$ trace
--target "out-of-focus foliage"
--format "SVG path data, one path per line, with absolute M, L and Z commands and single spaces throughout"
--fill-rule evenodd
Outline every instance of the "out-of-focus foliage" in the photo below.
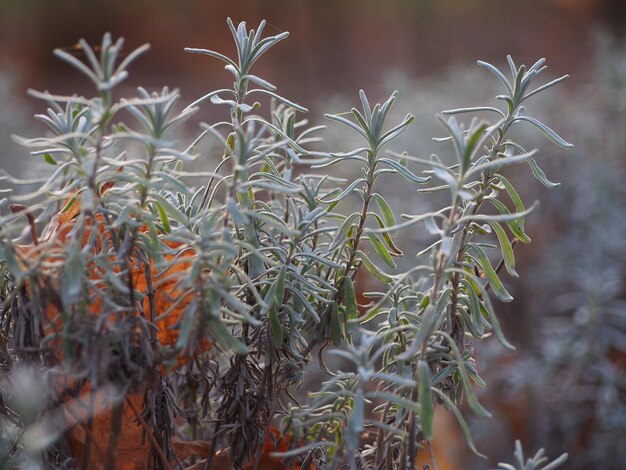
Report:
M 551 462 L 550 463 L 548 458 L 544 456 L 544 450 L 542 449 L 537 452 L 534 456 L 526 460 L 524 458 L 523 450 L 520 442 L 518 439 L 515 444 L 515 452 L 516 466 L 508 464 L 500 463 L 499 468 L 506 470 L 552 470 L 557 468 L 563 464 L 567 459 L 567 454 L 563 454 L 558 458 Z
M 527 110 L 536 96 L 567 77 L 545 80 L 545 59 L 525 67 L 509 57 L 505 72 L 481 60 L 478 64 L 500 94 L 492 104 L 446 110 L 440 117 L 439 155 L 428 158 L 390 151 L 389 145 L 408 130 L 415 116 L 390 117 L 399 93 L 373 104 L 361 90 L 359 108 L 326 116 L 334 126 L 358 137 L 356 147 L 334 152 L 314 150 L 321 127 L 311 127 L 297 115 L 307 110 L 276 93 L 276 86 L 253 74 L 253 65 L 288 33 L 263 37 L 264 22 L 254 31 L 228 21 L 238 57 L 196 47 L 186 51 L 222 61 L 233 85 L 206 94 L 178 112 L 179 91 L 150 92 L 138 87 L 136 98 L 119 99 L 114 91 L 128 76 L 127 67 L 148 48 L 144 46 L 121 58 L 122 42 L 105 35 L 99 54 L 83 41 L 84 62 L 63 50 L 54 51 L 95 85 L 94 98 L 30 92 L 50 107 L 36 118 L 48 126 L 50 136 L 19 140 L 53 169 L 34 193 L 14 195 L 9 187 L 25 183 L 4 174 L 9 199 L 0 200 L 1 348 L 4 386 L 2 398 L 4 458 L 15 464 L 114 468 L 124 458 L 155 468 L 194 463 L 194 456 L 205 457 L 205 467 L 227 455 L 234 468 L 248 468 L 260 460 L 279 420 L 288 445 L 275 446 L 281 464 L 324 468 L 346 463 L 352 468 L 412 468 L 432 438 L 435 406 L 442 406 L 456 417 L 470 448 L 480 456 L 459 406 L 465 401 L 477 416 L 490 416 L 472 387 L 486 385 L 477 370 L 472 343 L 494 335 L 508 349 L 514 349 L 501 330 L 493 300 L 512 301 L 503 280 L 517 275 L 514 247 L 531 241 L 524 221 L 537 205 L 526 203 L 503 170 L 520 165 L 546 187 L 554 187 L 534 159 L 537 153 L 510 131 L 521 128 L 534 131 L 530 144 L 543 136 L 565 150 L 572 145 Z M 203 131 L 193 142 L 182 145 L 171 132 L 209 101 L 227 111 L 223 121 L 202 125 Z M 407 196 L 433 198 L 433 208 L 401 215 L 386 198 L 383 178 L 406 182 Z M 313 389 L 304 405 L 293 397 L 315 352 L 327 380 Z M 406 230 L 423 232 L 427 241 L 405 255 L 394 240 Z M 216 140 L 223 153 L 215 168 L 197 148 L 207 138 Z M 358 272 L 368 272 L 378 283 L 360 299 Z M 323 174 L 348 163 L 359 170 L 347 180 Z M 327 351 L 346 362 L 330 368 L 325 361 Z M 203 171 L 187 172 L 185 164 L 207 162 Z M 19 396 L 22 389 L 35 390 L 40 400 Z M 31 388 L 29 370 L 42 371 Z

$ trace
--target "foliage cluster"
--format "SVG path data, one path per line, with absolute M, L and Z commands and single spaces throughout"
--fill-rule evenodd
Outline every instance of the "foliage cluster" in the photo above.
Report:
M 534 247 L 534 267 L 528 272 L 526 285 L 516 288 L 516 295 L 526 300 L 516 309 L 528 347 L 506 355 L 486 343 L 477 351 L 488 387 L 479 395 L 490 404 L 495 418 L 491 423 L 469 420 L 478 447 L 488 442 L 498 448 L 517 436 L 527 445 L 542 445 L 550 452 L 566 451 L 571 455 L 567 467 L 572 469 L 599 468 L 623 468 L 626 464 L 626 453 L 621 444 L 626 428 L 626 375 L 625 371 L 626 337 L 626 259 L 623 246 L 626 227 L 626 204 L 624 154 L 625 137 L 621 130 L 626 122 L 626 48 L 599 32 L 589 80 L 575 87 L 573 95 L 579 98 L 572 101 L 553 93 L 534 108 L 541 115 L 567 115 L 567 134 L 578 136 L 576 148 L 564 159 L 552 159 L 551 169 L 558 172 L 568 184 L 542 198 L 542 239 Z M 508 458 L 506 450 L 491 454 L 490 458 Z M 525 425 L 525 433 L 519 433 L 520 424 Z M 537 188 L 526 186 L 527 193 Z M 500 410 L 494 404 L 497 400 L 501 403 Z
M 127 67 L 148 48 L 144 46 L 121 58 L 122 43 L 105 35 L 99 55 L 82 40 L 85 62 L 59 49 L 54 53 L 93 81 L 97 96 L 90 98 L 30 92 L 48 103 L 47 114 L 37 115 L 53 135 L 21 141 L 54 169 L 34 192 L 20 196 L 10 193 L 1 201 L 0 246 L 1 355 L 4 376 L 2 440 L 7 443 L 5 457 L 19 464 L 38 461 L 51 465 L 88 465 L 90 456 L 104 448 L 105 465 L 115 467 L 118 448 L 124 445 L 127 409 L 142 408 L 132 420 L 145 436 L 148 466 L 159 469 L 190 463 L 175 445 L 179 440 L 210 442 L 206 464 L 227 452 L 234 468 L 256 464 L 275 423 L 291 443 L 276 456 L 287 467 L 414 468 L 418 457 L 433 436 L 433 411 L 438 404 L 455 415 L 471 448 L 478 454 L 459 406 L 464 399 L 477 415 L 489 417 L 471 385 L 485 386 L 475 366 L 472 344 L 494 334 L 505 347 L 513 348 L 501 331 L 490 294 L 504 303 L 513 300 L 502 280 L 503 271 L 516 278 L 514 245 L 531 242 L 524 221 L 537 205 L 527 207 L 501 168 L 523 163 L 543 185 L 553 187 L 529 151 L 510 137 L 510 129 L 522 125 L 537 129 L 560 148 L 572 146 L 549 127 L 526 112 L 527 100 L 567 78 L 561 77 L 538 86 L 535 81 L 546 69 L 543 58 L 528 68 L 509 59 L 506 74 L 487 62 L 478 63 L 498 80 L 505 93 L 496 97 L 500 105 L 447 110 L 438 118 L 447 137 L 438 139 L 451 158 L 424 158 L 387 150 L 387 146 L 410 126 L 413 115 L 391 124 L 388 118 L 398 93 L 375 105 L 360 91 L 360 109 L 325 117 L 361 139 L 361 147 L 345 151 L 315 150 L 321 128 L 297 117 L 307 109 L 277 94 L 275 86 L 250 72 L 255 62 L 288 33 L 263 38 L 264 22 L 254 31 L 228 21 L 238 51 L 236 60 L 205 48 L 186 51 L 222 60 L 233 79 L 232 87 L 212 91 L 177 112 L 178 91 L 149 92 L 139 87 L 137 98 L 117 99 L 116 88 L 127 76 Z M 449 201 L 437 210 L 398 217 L 383 194 L 382 175 L 406 179 L 422 195 L 445 191 Z M 182 148 L 171 132 L 208 101 L 228 110 L 225 121 L 202 125 L 202 134 Z M 422 228 L 435 241 L 419 249 L 409 271 L 398 272 L 396 260 L 405 256 L 394 240 L 398 231 Z M 315 354 L 327 378 L 302 405 L 293 396 Z M 203 139 L 215 139 L 224 153 L 216 167 L 189 173 L 184 164 L 193 160 L 210 163 L 197 149 Z M 43 392 L 36 401 L 23 394 L 25 366 L 38 368 Z M 80 462 L 72 463 L 71 414 L 84 428 Z M 329 175 L 327 169 L 347 162 L 360 166 L 359 176 L 349 182 Z M 109 418 L 104 440 L 96 438 L 98 401 L 104 400 Z M 357 275 L 365 271 L 379 282 L 377 291 L 360 293 Z M 491 116 L 462 123 L 456 115 Z M 355 199 L 361 208 L 348 214 L 343 208 Z M 326 354 L 339 359 L 336 368 L 325 361 Z M 2 176 L 8 186 L 25 182 Z M 84 405 L 79 413 L 71 403 Z

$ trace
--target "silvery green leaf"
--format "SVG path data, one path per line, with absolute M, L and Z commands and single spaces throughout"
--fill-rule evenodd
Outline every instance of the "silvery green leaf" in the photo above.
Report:
M 420 428 L 426 440 L 431 441 L 433 434 L 434 402 L 431 387 L 430 373 L 427 362 L 421 359 L 418 363 L 419 395 L 419 406 Z
M 406 351 L 401 354 L 397 359 L 404 361 L 411 359 L 420 349 L 425 342 L 427 342 L 435 327 L 441 318 L 449 302 L 451 291 L 449 287 L 442 292 L 434 305 L 429 302 L 429 298 L 424 299 L 423 304 L 420 308 L 424 309 L 422 316 L 422 321 L 420 325 L 419 331 Z
M 393 279 L 392 277 L 385 273 L 372 262 L 362 251 L 358 250 L 357 252 L 357 256 L 363 263 L 368 271 L 375 277 L 380 281 L 386 284 L 392 283 Z
M 430 235 L 441 235 L 443 232 L 443 230 L 439 228 L 434 218 L 435 217 L 429 217 L 425 219 L 424 220 L 426 229 Z
M 335 262 L 328 258 L 326 258 L 318 254 L 309 252 L 302 252 L 294 255 L 293 254 L 293 258 L 310 258 L 313 260 L 328 266 L 335 269 L 339 269 L 343 266 Z
M 381 136 L 377 143 L 377 147 L 381 147 L 387 143 L 394 139 L 404 131 L 415 119 L 413 115 L 408 114 L 401 123 L 391 129 Z
M 411 400 L 401 397 L 389 392 L 381 391 L 368 392 L 368 398 L 372 398 L 379 399 L 382 401 L 391 403 L 398 407 L 419 413 L 419 405 Z
M 480 246 L 471 242 L 468 246 L 477 254 L 480 266 L 487 277 L 495 295 L 501 300 L 505 302 L 509 302 L 513 300 L 513 297 L 507 292 L 491 264 L 488 257 Z
M 237 70 L 237 64 L 232 60 L 226 56 L 217 52 L 205 49 L 189 48 L 184 48 L 185 52 L 196 54 L 201 54 L 206 55 L 217 58 L 229 64 Z
M 523 91 L 522 82 L 524 77 L 526 73 L 526 68 L 523 64 L 519 68 L 515 77 L 514 92 L 513 99 L 514 103 L 520 103 Z
M 469 281 L 464 278 L 459 282 L 463 286 L 469 301 L 470 316 L 472 324 L 473 330 L 475 330 L 480 339 L 484 334 L 484 328 L 482 318 L 482 312 L 479 299 L 477 294 L 472 285 Z
M 513 94 L 513 89 L 511 85 L 505 76 L 494 66 L 486 62 L 478 60 L 477 63 L 480 66 L 487 69 L 499 79 L 503 84 L 511 97 Z
M 351 111 L 356 120 L 358 125 L 362 128 L 368 137 L 368 142 L 375 145 L 375 142 L 373 141 L 374 137 L 371 133 L 370 126 L 365 118 L 356 108 L 352 108 Z
M 523 243 L 530 243 L 531 239 L 526 234 L 522 226 L 517 218 L 509 218 L 510 214 L 509 210 L 502 202 L 497 199 L 487 199 L 502 215 L 508 217 L 505 221 L 513 234 L 517 239 Z M 487 220 L 492 220 L 499 221 L 494 219 L 484 219 Z
M 288 270 L 286 265 L 282 265 L 280 269 L 276 280 L 275 303 L 278 306 L 282 305 L 284 297 L 285 289 L 286 276 Z
M 440 253 L 444 255 L 446 258 L 450 258 L 452 254 L 453 250 L 452 249 L 452 244 L 453 238 L 449 236 L 443 236 L 441 240 L 441 242 Z
M 377 204 L 387 227 L 390 227 L 396 225 L 395 219 L 391 208 L 387 202 L 384 197 L 377 193 L 373 193 L 371 196 Z
M 83 254 L 81 250 L 79 239 L 73 239 L 69 245 L 67 252 L 69 253 L 64 265 L 61 286 L 61 299 L 65 309 L 69 312 L 72 305 L 78 301 L 84 288 L 85 272 L 85 268 Z
M 233 219 L 234 223 L 238 225 L 243 225 L 249 223 L 249 219 L 246 214 L 243 213 L 238 207 L 236 202 L 234 198 L 229 197 L 226 202 L 227 209 Z
M 465 173 L 469 167 L 470 162 L 473 158 L 477 151 L 481 149 L 484 143 L 498 127 L 494 126 L 489 129 L 486 123 L 482 123 L 472 129 L 467 139 L 462 157 L 461 170 L 461 174 Z
M 304 308 L 310 314 L 313 319 L 315 323 L 320 323 L 320 318 L 316 311 L 311 305 L 303 294 L 301 290 L 302 289 L 294 288 L 290 285 L 287 285 L 286 288 L 297 300 L 300 306 Z
M 185 309 L 182 317 L 178 326 L 179 333 L 178 337 L 176 341 L 176 348 L 179 350 L 184 350 L 188 346 L 189 338 L 194 326 L 195 320 L 194 312 L 197 307 L 197 302 L 192 301 Z
M 555 460 L 541 469 L 542 470 L 553 470 L 559 467 L 564 463 L 566 462 L 568 458 L 568 454 L 564 453 L 559 457 Z
M 333 154 L 332 157 L 337 157 L 329 159 L 321 163 L 317 163 L 311 166 L 311 168 L 319 169 L 320 168 L 326 168 L 347 161 L 358 161 L 366 165 L 368 160 L 363 157 L 355 155 L 346 155 L 340 156 L 337 154 Z
M 414 174 L 403 165 L 393 160 L 386 158 L 380 158 L 376 160 L 377 164 L 382 163 L 388 165 L 399 173 L 406 179 L 412 182 L 420 184 L 430 181 L 430 177 L 421 177 Z
M 459 163 L 462 163 L 463 156 L 465 152 L 465 142 L 462 130 L 461 129 L 456 118 L 457 117 L 452 116 L 446 120 L 443 116 L 438 115 L 437 118 L 438 120 L 447 130 L 454 147 L 456 157 Z M 437 157 L 436 162 L 440 163 Z
M 548 180 L 545 174 L 534 159 L 530 158 L 527 161 L 535 178 L 539 181 L 545 186 L 549 188 L 553 188 L 558 186 L 562 183 L 554 183 Z
M 269 90 L 264 89 L 260 88 L 261 89 L 255 89 L 248 91 L 247 95 L 254 93 L 259 93 L 268 95 L 292 108 L 296 110 L 304 113 L 308 112 L 308 109 L 293 102 Z
M 355 212 L 346 218 L 337 231 L 335 236 L 332 242 L 329 246 L 329 250 L 332 251 L 336 249 L 346 238 L 350 230 L 360 217 L 360 213 Z
M 368 136 L 365 130 L 364 130 L 359 126 L 353 122 L 339 115 L 325 114 L 325 118 L 341 123 L 353 129 L 363 136 L 367 140 L 369 140 Z
M 523 154 L 513 156 L 509 156 L 497 158 L 486 162 L 482 162 L 477 161 L 475 165 L 470 168 L 466 175 L 467 178 L 472 175 L 477 173 L 481 173 L 488 169 L 494 168 L 498 168 L 518 163 L 522 161 L 527 161 L 535 155 L 537 151 L 533 149 L 533 151 Z
M 365 409 L 364 403 L 363 390 L 359 388 L 355 391 L 353 401 L 352 412 L 345 433 L 345 440 L 347 448 L 351 451 L 357 449 L 360 438 L 360 434 L 363 430 Z
M 469 374 L 469 378 L 476 384 L 482 388 L 486 387 L 486 383 L 484 381 L 479 375 L 477 371 L 472 362 L 465 360 L 464 363 L 465 368 Z
M 219 94 L 225 94 L 223 93 L 233 94 L 233 91 L 229 89 L 220 89 L 211 92 L 197 99 L 187 106 L 183 111 L 184 112 L 193 108 L 197 105 L 208 99 L 211 100 L 213 96 L 215 96 Z
M 448 115 L 479 112 L 486 111 L 498 113 L 501 117 L 505 117 L 505 114 L 499 109 L 494 107 L 484 106 L 480 106 L 476 107 L 459 108 L 441 111 L 443 115 Z
M 364 114 L 367 119 L 367 122 L 370 127 L 372 124 L 371 119 L 372 113 L 369 101 L 366 96 L 366 95 L 363 89 L 359 90 L 359 97 L 363 107 Z
M 502 203 L 496 199 L 488 199 L 500 209 L 501 206 L 505 211 L 501 211 L 501 215 L 471 214 L 465 215 L 459 219 L 459 223 L 471 221 L 478 222 L 487 222 L 491 221 L 504 222 L 515 221 L 533 212 L 539 204 L 537 200 L 531 207 L 522 212 L 510 213 Z
M 538 120 L 529 116 L 517 116 L 514 121 L 525 121 L 530 123 L 541 131 L 545 135 L 554 143 L 558 146 L 562 148 L 571 148 L 574 146 L 569 143 L 562 138 L 555 132 L 547 126 Z
M 374 249 L 379 256 L 385 264 L 394 270 L 397 266 L 387 248 L 377 236 L 377 235 L 370 232 L 366 234 Z
M 269 311 L 269 316 L 271 332 L 274 347 L 278 349 L 281 348 L 284 340 L 282 326 L 278 317 L 278 309 L 276 305 L 272 305 Z
M 382 130 L 388 114 L 396 101 L 398 96 L 398 92 L 396 89 L 383 104 L 379 106 L 377 103 L 372 112 L 372 130 L 374 135 L 379 136 L 382 132 Z
M 523 101 L 530 97 L 563 81 L 569 78 L 569 75 L 565 75 L 552 81 L 546 84 L 541 86 L 525 95 L 522 100 Z
M 410 378 L 404 377 L 398 374 L 394 373 L 374 372 L 371 377 L 388 383 L 394 384 L 399 387 L 403 387 L 408 389 L 416 386 L 416 382 Z M 370 360 L 374 360 L 373 358 Z
M 463 189 L 459 189 L 457 193 L 458 197 L 462 199 L 464 202 L 473 201 L 476 197 L 476 195 L 469 191 Z
M 270 285 L 265 293 L 263 297 L 263 303 L 259 312 L 259 315 L 261 318 L 268 314 L 272 305 L 276 305 L 276 290 L 278 287 L 278 279 L 274 279 L 274 280 Z
M 507 61 L 509 65 L 512 77 L 515 78 L 519 76 L 520 75 L 516 66 L 511 56 L 512 55 L 507 55 Z
M 251 74 L 247 74 L 240 78 L 249 80 L 254 83 L 268 89 L 272 91 L 276 90 L 276 87 L 272 84 L 261 78 L 255 75 Z
M 358 318 L 358 311 L 356 297 L 352 279 L 345 275 L 340 282 L 341 282 L 343 289 L 343 295 L 346 312 L 346 331 L 349 335 L 353 334 L 357 327 L 356 322 Z
M 100 78 L 86 65 L 77 58 L 67 52 L 60 49 L 55 49 L 54 54 L 61 59 L 65 61 L 87 76 L 94 84 L 98 86 L 102 83 Z
M 234 100 L 225 100 L 221 98 L 220 98 L 218 94 L 213 94 L 210 98 L 211 103 L 219 105 L 221 104 L 225 104 L 233 108 L 237 108 L 239 106 L 238 103 Z
M 529 69 L 529 72 L 537 71 L 538 72 L 546 68 L 544 65 L 546 61 L 546 59 L 544 58 L 540 58 Z
M 247 113 L 253 110 L 254 108 L 254 106 L 246 104 L 239 104 L 235 107 L 243 113 Z
M 498 223 L 494 221 L 490 221 L 489 224 L 493 229 L 497 236 L 502 254 L 506 269 L 509 274 L 514 277 L 519 277 L 515 269 L 515 259 L 512 246 L 504 230 Z
M 453 190 L 457 189 L 458 183 L 456 178 L 450 171 L 434 166 L 432 170 L 435 176 L 442 180 Z
M 359 178 L 354 181 L 345 189 L 337 196 L 330 199 L 319 198 L 320 201 L 327 204 L 338 202 L 354 192 L 358 187 L 367 181 L 363 178 Z
M 481 301 L 480 306 L 482 314 L 489 319 L 497 338 L 504 347 L 512 351 L 516 349 L 505 337 L 503 333 L 488 294 L 481 282 L 473 273 L 455 268 L 450 268 L 448 272 L 457 272 L 463 276 L 471 286 L 475 292 L 480 294 Z
M 390 235 L 386 230 L 381 232 L 377 232 L 382 234 L 383 239 L 389 250 L 391 256 L 402 256 L 403 252 L 399 249 L 393 241 Z M 385 223 L 377 213 L 373 212 L 369 213 L 373 216 L 377 223 L 380 229 L 386 229 Z M 366 230 L 370 233 L 369 229 Z
M 433 387 L 437 385 L 442 382 L 445 378 L 451 376 L 455 371 L 455 367 L 451 366 L 447 366 L 442 369 L 433 376 L 431 380 L 431 384 Z
M 506 190 L 514 204 L 518 213 L 524 212 L 525 208 L 521 198 L 511 183 L 503 176 L 498 174 L 496 177 L 504 186 Z M 524 219 L 519 219 L 520 228 L 524 229 Z

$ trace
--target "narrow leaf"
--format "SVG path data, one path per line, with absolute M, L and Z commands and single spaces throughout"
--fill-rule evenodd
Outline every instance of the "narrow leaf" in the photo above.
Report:
M 516 208 L 516 212 L 524 212 L 525 210 L 524 204 L 516 190 L 510 182 L 503 176 L 498 174 L 496 176 L 499 181 L 504 185 L 506 190 L 514 204 Z M 519 223 L 521 228 L 524 229 L 524 220 L 520 219 Z
M 386 284 L 393 282 L 393 278 L 378 268 L 360 249 L 357 253 L 358 258 L 362 261 L 368 271 L 375 277 L 380 281 Z
M 269 311 L 269 316 L 272 338 L 273 343 L 274 347 L 278 349 L 282 347 L 284 337 L 281 324 L 278 315 L 278 310 L 276 305 L 272 305 Z
M 491 264 L 488 257 L 481 247 L 471 242 L 470 246 L 477 255 L 482 269 L 485 273 L 492 287 L 494 294 L 501 300 L 505 302 L 509 302 L 513 300 L 513 297 L 507 292 Z
M 416 175 L 409 170 L 403 165 L 393 160 L 386 158 L 379 158 L 376 163 L 381 163 L 385 164 L 389 166 L 400 173 L 404 178 L 412 182 L 420 184 L 430 181 L 430 177 L 421 177 Z
M 511 97 L 513 94 L 513 89 L 511 85 L 505 76 L 493 65 L 483 61 L 478 60 L 477 63 L 480 66 L 487 69 L 499 79 L 503 84 Z
M 57 165 L 57 161 L 54 159 L 50 153 L 45 153 L 43 156 L 44 161 L 45 161 L 51 165 Z
M 346 311 L 346 330 L 348 334 L 352 334 L 356 329 L 356 321 L 358 317 L 358 311 L 356 297 L 353 282 L 349 276 L 345 276 L 342 278 L 343 294 L 343 298 Z
M 335 236 L 332 242 L 329 246 L 329 250 L 331 251 L 338 247 L 342 242 L 346 239 L 350 229 L 356 222 L 360 216 L 359 212 L 355 212 L 348 216 L 345 220 L 340 227 Z
M 498 239 L 506 269 L 509 274 L 514 277 L 519 277 L 515 269 L 515 259 L 512 246 L 504 230 L 501 225 L 494 221 L 489 222 L 489 224 L 493 229 Z
M 420 360 L 418 365 L 419 377 L 419 407 L 420 427 L 425 439 L 429 441 L 432 439 L 433 431 L 434 402 L 431 387 L 430 373 L 427 362 L 423 360 Z
M 387 202 L 384 197 L 377 193 L 373 193 L 372 197 L 376 202 L 387 227 L 395 226 L 396 224 L 392 209 Z M 396 230 L 392 232 L 397 232 Z
M 507 220 L 506 222 L 509 228 L 513 234 L 517 239 L 523 243 L 530 243 L 531 241 L 530 237 L 524 232 L 524 230 L 520 224 L 518 218 L 513 220 Z M 503 215 L 509 215 L 510 213 L 506 206 L 500 201 L 496 199 L 489 199 L 489 202 Z
M 397 266 L 393 260 L 386 246 L 381 241 L 376 234 L 370 233 L 367 234 L 369 240 L 376 252 L 379 256 L 390 268 L 395 269 Z
M 562 138 L 554 131 L 546 125 L 536 119 L 529 116 L 517 116 L 514 121 L 525 121 L 530 123 L 540 130 L 547 137 L 555 144 L 560 147 L 565 148 L 572 148 L 574 145 L 569 143 Z
M 339 318 L 339 311 L 337 302 L 333 302 L 330 313 L 330 332 L 332 341 L 335 346 L 340 346 L 342 342 L 343 337 L 341 325 L 341 322 Z
M 171 231 L 171 226 L 166 212 L 162 205 L 157 202 L 155 205 L 159 214 L 159 218 L 160 218 L 162 223 L 164 232 L 166 233 L 170 233 Z
M 546 176 L 543 170 L 539 166 L 535 160 L 530 157 L 527 161 L 535 178 L 539 181 L 545 186 L 549 188 L 553 188 L 561 185 L 559 183 L 555 183 L 550 181 Z

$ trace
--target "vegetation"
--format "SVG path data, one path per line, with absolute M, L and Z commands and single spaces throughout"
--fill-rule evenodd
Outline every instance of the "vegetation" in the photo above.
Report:
M 7 466 L 154 468 L 214 468 L 227 460 L 235 468 L 252 468 L 268 461 L 291 468 L 415 468 L 433 436 L 433 412 L 438 405 L 455 415 L 471 449 L 479 455 L 459 407 L 464 399 L 477 416 L 491 416 L 471 387 L 485 385 L 475 365 L 472 343 L 495 335 L 503 346 L 514 349 L 501 331 L 492 299 L 512 301 L 501 277 L 516 277 L 514 247 L 531 241 L 523 222 L 538 204 L 526 205 L 501 169 L 523 163 L 544 186 L 553 187 L 525 144 L 512 140 L 510 129 L 527 125 L 563 149 L 572 145 L 525 110 L 531 98 L 567 78 L 561 77 L 538 86 L 536 81 L 546 68 L 543 58 L 528 68 L 508 58 L 509 72 L 479 61 L 478 65 L 493 75 L 504 94 L 497 96 L 498 104 L 448 110 L 438 117 L 443 129 L 442 154 L 424 158 L 387 149 L 412 124 L 413 116 L 389 123 L 397 92 L 375 105 L 360 91 L 360 109 L 326 116 L 332 125 L 359 136 L 360 147 L 329 152 L 318 137 L 323 129 L 297 117 L 307 109 L 275 93 L 276 87 L 250 72 L 262 55 L 289 34 L 263 37 L 264 22 L 254 31 L 228 21 L 239 55 L 235 60 L 205 48 L 186 51 L 223 61 L 233 80 L 232 87 L 212 91 L 177 112 L 178 91 L 149 92 L 139 87 L 137 98 L 117 98 L 116 87 L 128 77 L 127 66 L 148 49 L 146 45 L 121 58 L 122 43 L 105 36 L 99 54 L 82 40 L 85 63 L 61 49 L 54 52 L 93 82 L 97 96 L 90 98 L 30 92 L 48 103 L 47 114 L 37 115 L 53 135 L 20 141 L 53 168 L 34 193 L 15 195 L 12 187 L 25 183 L 5 175 L 7 197 L 0 202 L 0 271 L 2 390 L 2 456 Z M 404 179 L 426 197 L 446 194 L 442 207 L 423 213 L 397 215 L 383 194 L 389 179 Z M 208 102 L 226 108 L 227 120 L 202 125 L 202 134 L 183 146 L 172 132 Z M 399 231 L 423 230 L 428 243 L 406 256 L 394 241 Z M 316 366 L 328 376 L 303 403 L 294 396 L 309 369 Z M 357 166 L 359 176 L 349 181 L 330 176 L 327 169 L 346 164 Z M 215 167 L 200 148 L 211 138 L 223 154 Z M 518 447 L 519 468 L 539 468 L 546 460 L 539 454 L 526 464 Z M 378 282 L 376 290 L 363 292 L 358 279 L 366 272 Z M 461 121 L 467 114 L 492 118 Z M 565 461 L 563 456 L 543 470 Z M 186 169 L 191 161 L 200 171 Z

